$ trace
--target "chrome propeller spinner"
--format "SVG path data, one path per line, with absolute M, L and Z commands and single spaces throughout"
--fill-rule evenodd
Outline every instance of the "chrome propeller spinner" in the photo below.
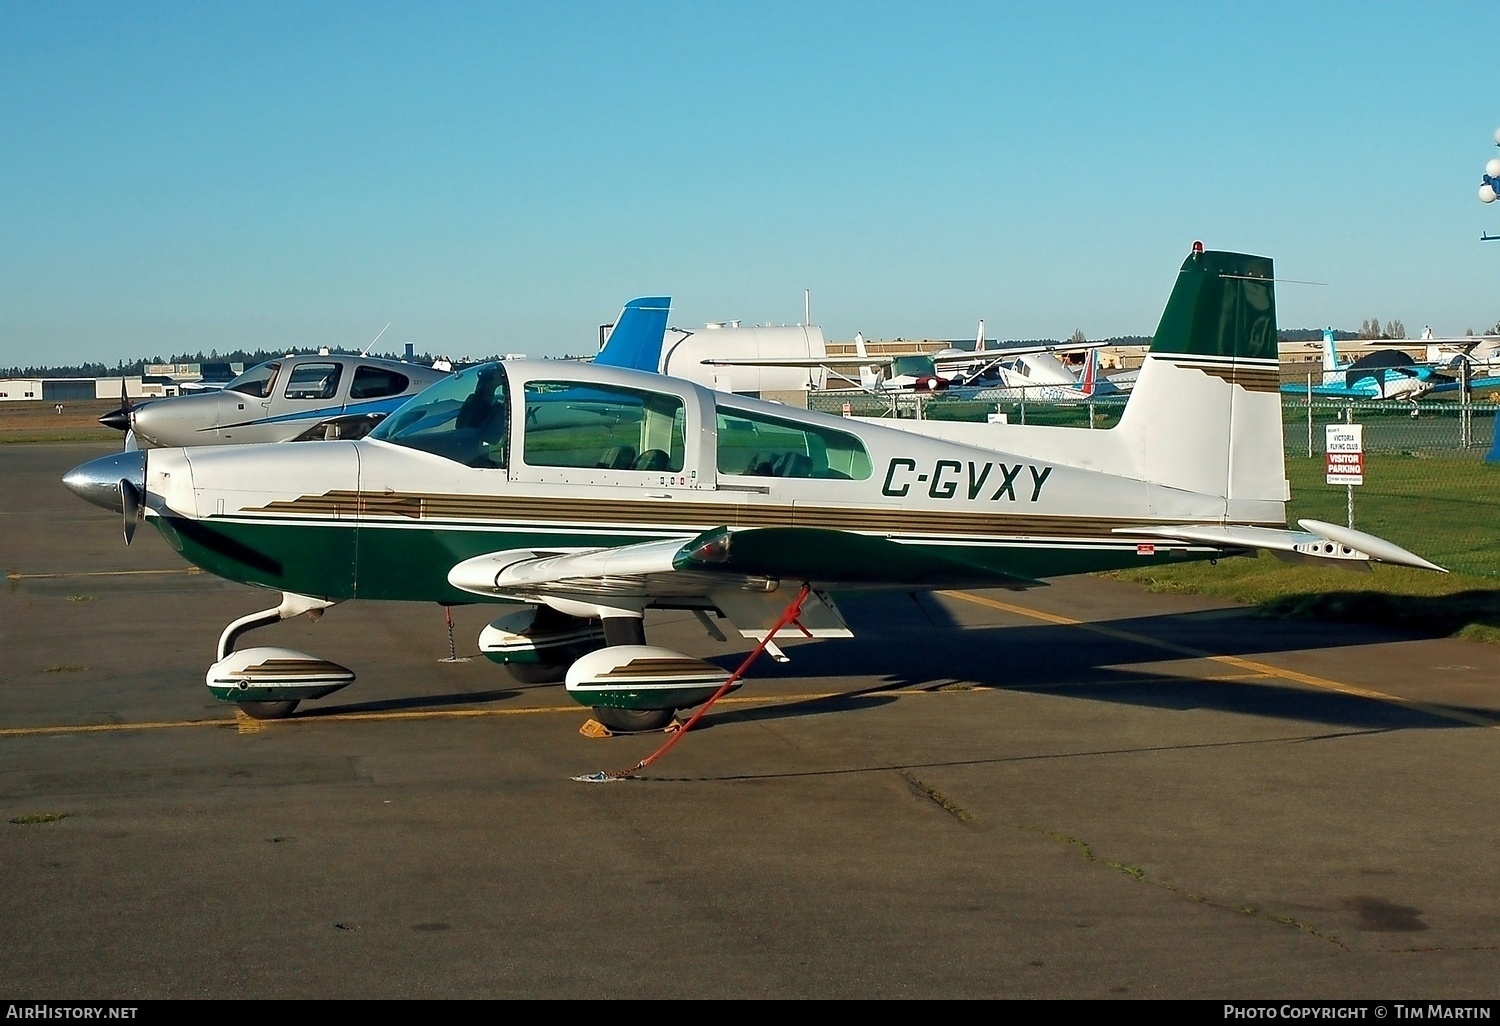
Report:
M 128 545 L 132 539 L 137 524 L 143 519 L 146 493 L 147 467 L 147 450 L 133 449 L 88 461 L 68 472 L 63 478 L 64 485 L 81 498 L 97 506 L 122 514 L 125 540 Z

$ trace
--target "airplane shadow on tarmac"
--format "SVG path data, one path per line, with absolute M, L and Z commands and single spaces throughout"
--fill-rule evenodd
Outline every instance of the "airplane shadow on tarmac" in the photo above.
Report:
M 1209 662 L 1177 671 L 1172 664 L 1203 659 L 1182 649 L 1217 656 L 1263 657 L 1283 652 L 1369 645 L 1425 637 L 1385 628 L 1257 618 L 1249 608 L 1129 618 L 1100 624 L 959 627 L 953 619 L 926 607 L 893 619 L 888 608 L 862 632 L 865 610 L 858 601 L 841 606 L 856 637 L 789 646 L 790 664 L 779 664 L 763 658 L 751 671 L 748 687 L 757 679 L 770 680 L 866 677 L 883 678 L 886 683 L 836 696 L 755 709 L 756 719 L 812 714 L 894 700 L 883 692 L 975 686 L 1179 711 L 1202 709 L 1294 720 L 1348 729 L 1451 729 L 1468 724 L 1409 706 L 1304 686 L 1270 676 L 1251 678 L 1253 670 Z M 1494 709 L 1453 707 L 1455 711 L 1493 719 Z M 710 661 L 729 667 L 738 666 L 742 653 Z M 906 596 L 883 596 L 871 601 L 884 605 Z M 873 646 L 867 639 L 877 631 L 882 643 Z
M 298 710 L 296 717 L 301 719 L 374 713 L 425 710 L 488 704 L 512 698 L 529 688 L 517 687 L 479 692 L 463 692 L 440 695 L 425 695 L 334 705 L 305 705 Z
M 928 595 L 894 592 L 841 598 L 840 606 L 856 637 L 784 643 L 792 661 L 781 665 L 763 654 L 749 670 L 740 696 L 753 697 L 757 681 L 830 682 L 824 693 L 853 678 L 872 678 L 880 682 L 835 694 L 747 709 L 716 709 L 693 729 L 712 728 L 714 718 L 786 719 L 883 705 L 899 700 L 892 692 L 982 687 L 1178 711 L 1201 709 L 1293 720 L 1346 729 L 1452 729 L 1466 724 L 1421 709 L 1254 676 L 1254 670 L 1202 661 L 1204 655 L 1254 658 L 1313 649 L 1348 648 L 1437 636 L 1368 625 L 1265 619 L 1244 606 L 1069 625 L 1026 623 L 1010 626 L 965 626 L 946 603 Z M 304 705 L 295 716 L 304 719 L 501 703 L 533 690 L 564 694 L 560 685 L 516 685 L 483 691 L 420 695 L 353 703 Z M 732 672 L 750 651 L 736 643 L 735 651 L 702 656 Z M 1493 719 L 1493 709 L 1454 709 Z

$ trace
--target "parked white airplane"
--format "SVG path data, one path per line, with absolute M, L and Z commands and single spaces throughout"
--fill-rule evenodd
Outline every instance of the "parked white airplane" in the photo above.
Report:
M 1098 348 L 1086 348 L 1082 366 L 1076 374 L 1052 351 L 1023 355 L 996 365 L 1002 384 L 989 387 L 981 387 L 971 393 L 972 397 L 986 401 L 1013 401 L 1017 400 L 1056 403 L 1080 402 L 1100 397 L 1121 394 L 1124 390 L 1109 379 L 1099 375 Z
M 1500 368 L 1500 336 L 1494 335 L 1446 337 L 1436 337 L 1429 326 L 1417 341 L 1424 347 L 1424 362 L 1446 370 L 1458 370 L 1467 362 L 1471 369 L 1491 373 Z M 1391 340 L 1391 344 L 1401 345 L 1404 340 Z
M 362 355 L 324 353 L 291 355 L 252 367 L 219 389 L 132 404 L 122 391 L 122 407 L 99 418 L 101 423 L 126 432 L 126 448 L 359 438 L 414 395 L 452 374 L 445 364 L 431 367 Z M 653 296 L 627 302 L 595 363 L 655 370 L 670 300 Z
M 443 379 L 361 439 L 302 446 L 257 445 L 127 451 L 77 466 L 63 481 L 79 496 L 124 515 L 126 540 L 144 517 L 188 560 L 219 576 L 283 593 L 279 604 L 228 625 L 206 679 L 212 693 L 256 716 L 280 716 L 351 683 L 353 671 L 310 655 L 274 647 L 235 649 L 245 631 L 352 599 L 511 604 L 480 636 L 480 649 L 524 681 L 564 680 L 567 692 L 612 730 L 656 727 L 736 686 L 738 677 L 702 659 L 646 644 L 642 615 L 647 608 L 685 609 L 720 617 L 746 637 L 769 640 L 787 623 L 813 638 L 849 635 L 832 594 L 855 589 L 1033 588 L 1053 576 L 1272 552 L 1284 558 L 1363 567 L 1374 561 L 1441 570 L 1421 557 L 1371 534 L 1308 519 L 1288 529 L 1272 261 L 1197 247 L 1182 266 L 1139 379 L 1118 424 L 1108 430 L 922 421 L 897 427 L 741 397 L 673 377 L 569 361 L 502 361 Z M 539 416 L 577 406 L 586 417 Z
M 101 424 L 126 432 L 126 448 L 147 448 L 195 445 L 360 437 L 403 402 L 449 374 L 448 370 L 359 355 L 325 353 L 290 355 L 252 367 L 220 388 L 132 404 L 122 389 L 122 407 L 98 418 Z
M 932 353 L 915 352 L 872 355 L 861 332 L 854 336 L 855 354 L 812 356 L 770 355 L 708 358 L 701 361 L 710 367 L 819 368 L 827 379 L 841 380 L 872 393 L 925 395 L 957 389 L 984 388 L 988 382 L 1004 382 L 1011 366 L 1028 356 L 1072 352 L 1097 348 L 1097 344 L 1051 343 L 988 349 L 981 321 L 975 350 L 951 348 Z M 1063 368 L 1066 379 L 1076 385 L 1078 380 Z

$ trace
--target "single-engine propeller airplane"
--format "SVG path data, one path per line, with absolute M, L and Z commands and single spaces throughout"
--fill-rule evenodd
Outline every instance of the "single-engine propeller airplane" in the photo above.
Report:
M 1428 397 L 1460 392 L 1463 387 L 1463 357 L 1451 364 L 1447 359 L 1435 360 L 1440 345 L 1460 340 L 1439 339 L 1427 334 L 1416 340 L 1378 340 L 1375 344 L 1389 346 L 1421 344 L 1427 348 L 1428 361 L 1419 361 L 1400 349 L 1380 349 L 1352 361 L 1341 360 L 1333 330 L 1323 331 L 1321 381 L 1309 384 L 1294 382 L 1283 383 L 1280 390 L 1287 395 L 1327 399 L 1374 400 L 1396 399 L 1411 403 L 1413 416 L 1418 413 L 1417 402 Z M 1470 364 L 1468 387 L 1472 392 L 1490 392 L 1500 388 L 1500 376 L 1476 373 Z
M 126 432 L 126 449 L 358 438 L 369 432 L 386 415 L 431 385 L 450 375 L 452 369 L 355 354 L 323 353 L 290 355 L 251 367 L 218 390 L 204 391 L 134 404 L 122 393 L 121 407 L 98 418 L 102 424 Z M 654 370 L 665 331 L 669 299 L 662 297 L 634 299 L 625 305 L 595 363 Z
M 1044 384 L 1068 383 L 1074 396 L 1081 394 L 1078 380 L 1052 355 L 1097 349 L 1101 343 L 1041 343 L 988 349 L 984 335 L 984 323 L 981 319 L 974 350 L 951 348 L 932 353 L 918 352 L 872 355 L 861 332 L 855 335 L 856 354 L 833 356 L 744 356 L 704 358 L 700 362 L 710 367 L 821 368 L 828 377 L 838 378 L 871 393 L 928 395 L 943 391 L 982 396 L 982 390 L 1021 378 L 1021 384 L 1038 384 L 1026 381 L 1031 365 L 1018 372 L 1014 368 L 1026 360 L 1041 357 L 1057 367 L 1056 377 L 1047 377 Z
M 121 407 L 99 417 L 100 423 L 126 433 L 126 449 L 361 437 L 394 408 L 449 374 L 449 370 L 355 354 L 293 354 L 252 367 L 222 387 L 133 404 L 123 393 Z
M 1195 248 L 1181 269 L 1130 400 L 1111 429 L 923 421 L 894 426 L 758 401 L 663 375 L 564 361 L 507 361 L 470 368 L 431 387 L 361 438 L 297 446 L 253 445 L 125 451 L 82 464 L 63 479 L 78 496 L 124 515 L 126 541 L 143 518 L 189 561 L 219 576 L 282 593 L 278 603 L 226 626 L 206 681 L 213 694 L 260 718 L 282 716 L 353 681 L 352 670 L 299 652 L 274 647 L 235 648 L 244 632 L 354 598 L 512 604 L 480 634 L 479 649 L 523 682 L 563 681 L 568 693 L 613 731 L 655 729 L 708 700 L 732 677 L 710 662 L 645 643 L 646 608 L 692 609 L 713 634 L 719 617 L 744 636 L 763 640 L 810 587 L 795 626 L 806 637 L 850 636 L 832 593 L 865 588 L 1033 588 L 1053 576 L 1272 551 L 1283 558 L 1365 567 L 1374 560 L 1442 571 L 1420 556 L 1365 532 L 1310 520 L 1288 530 L 1271 259 Z M 576 399 L 587 416 L 530 416 L 567 408 Z

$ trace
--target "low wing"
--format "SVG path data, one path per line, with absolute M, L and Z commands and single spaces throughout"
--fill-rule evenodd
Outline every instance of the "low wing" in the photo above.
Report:
M 1369 339 L 1359 341 L 1360 345 L 1376 346 L 1419 347 L 1431 345 L 1439 345 L 1468 351 L 1482 343 L 1500 341 L 1500 335 L 1467 335 L 1449 337 L 1425 336 L 1414 339 Z
M 1472 392 L 1484 392 L 1500 389 L 1500 375 L 1472 376 L 1468 384 Z M 1447 379 L 1435 383 L 1430 390 L 1431 393 L 1444 393 L 1460 391 L 1463 383 L 1458 379 Z
M 457 589 L 488 597 L 535 603 L 566 600 L 637 610 L 651 604 L 716 609 L 747 636 L 762 636 L 785 607 L 782 580 L 812 583 L 817 600 L 800 620 L 814 636 L 848 636 L 848 631 L 826 591 L 843 587 L 938 587 L 960 584 L 1019 589 L 1037 586 L 1044 582 L 958 559 L 915 550 L 886 539 L 842 531 L 795 527 L 738 530 L 717 528 L 696 536 L 673 537 L 604 548 L 504 550 L 467 559 L 451 568 L 447 580 Z
M 1315 520 L 1298 520 L 1302 531 L 1231 525 L 1176 525 L 1151 528 L 1119 528 L 1113 533 L 1148 535 L 1154 538 L 1183 541 L 1251 551 L 1264 549 L 1288 561 L 1311 562 L 1339 561 L 1368 568 L 1370 562 L 1381 562 L 1431 570 L 1446 573 L 1445 569 L 1391 542 L 1368 533 Z
M 935 369 L 940 370 L 949 367 L 962 367 L 982 363 L 987 366 L 1021 356 L 1039 353 L 1069 353 L 1104 347 L 1105 342 L 1042 344 L 1008 347 L 992 350 L 968 351 L 943 356 L 921 351 L 880 355 L 844 355 L 817 357 L 797 357 L 731 358 L 705 359 L 699 362 L 709 366 L 800 367 L 815 368 L 889 366 L 899 359 L 910 357 L 922 357 L 931 359 Z
M 852 367 L 889 366 L 900 356 L 919 356 L 927 354 L 911 353 L 879 356 L 843 356 L 767 358 L 722 358 L 700 360 L 702 364 L 710 366 L 792 367 L 816 368 L 821 367 Z
M 356 439 L 364 437 L 388 414 L 384 412 L 373 412 L 338 415 L 319 420 L 309 429 L 289 440 L 296 441 L 339 439 Z

